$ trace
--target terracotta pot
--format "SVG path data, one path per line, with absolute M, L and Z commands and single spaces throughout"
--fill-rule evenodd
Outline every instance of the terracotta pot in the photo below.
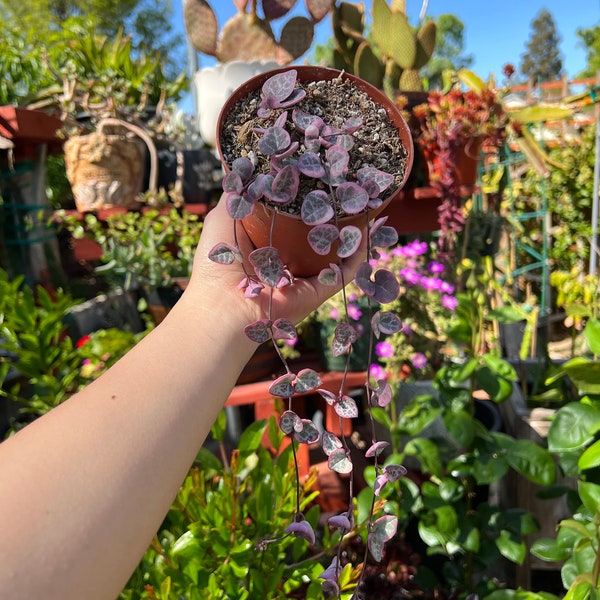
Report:
M 259 201 L 252 214 L 241 221 L 243 226 L 254 245 L 260 247 L 271 245 L 278 248 L 282 260 L 294 275 L 303 277 L 317 274 L 331 263 L 338 260 L 334 243 L 331 253 L 325 256 L 318 255 L 308 246 L 307 236 L 312 227 L 306 224 L 297 216 L 275 211 Z M 266 80 L 275 74 L 292 68 L 298 71 L 298 81 L 326 81 L 338 78 L 341 74 L 342 79 L 352 81 L 357 89 L 367 94 L 374 102 L 383 107 L 395 127 L 407 153 L 406 165 L 403 178 L 395 192 L 388 196 L 379 208 L 369 210 L 368 218 L 372 219 L 381 214 L 398 198 L 411 170 L 414 150 L 412 138 L 408 126 L 396 106 L 383 92 L 357 77 L 334 69 L 304 65 L 277 69 L 257 75 L 237 88 L 227 100 L 219 116 L 217 131 L 221 131 L 228 115 L 236 104 L 243 98 L 261 87 Z M 339 227 L 354 225 L 364 230 L 367 226 L 367 213 L 339 218 Z M 221 146 L 221 140 L 217 139 L 217 148 L 225 169 L 228 170 Z

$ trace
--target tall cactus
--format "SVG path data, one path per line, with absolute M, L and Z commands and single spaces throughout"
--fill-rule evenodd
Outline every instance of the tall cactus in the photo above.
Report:
M 321 21 L 331 10 L 335 0 L 305 0 L 308 16 L 296 16 L 289 19 L 283 27 L 278 40 L 269 23 L 288 14 L 297 0 L 233 0 L 238 12 L 223 27 L 220 33 L 216 14 L 207 0 L 186 0 L 184 7 L 184 19 L 187 36 L 197 51 L 214 57 L 222 63 L 234 60 L 273 60 L 285 65 L 302 56 L 311 46 L 314 35 L 314 25 Z
M 372 0 L 372 26 L 370 38 L 365 33 L 365 8 L 363 3 L 342 2 L 333 9 L 332 18 L 335 43 L 334 54 L 334 66 L 352 73 L 387 91 L 391 90 L 418 91 L 423 89 L 422 82 L 419 71 L 431 58 L 435 47 L 436 35 L 436 26 L 434 20 L 425 20 L 416 29 L 411 26 L 405 13 L 405 0 L 392 0 L 391 5 L 385 0 Z

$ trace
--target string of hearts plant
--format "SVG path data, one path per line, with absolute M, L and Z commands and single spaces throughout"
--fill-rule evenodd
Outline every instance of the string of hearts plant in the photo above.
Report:
M 296 214 L 307 227 L 306 237 L 312 253 L 326 261 L 318 276 L 320 282 L 333 288 L 346 286 L 341 261 L 353 255 L 362 247 L 363 235 L 367 236 L 365 260 L 356 271 L 355 282 L 371 300 L 371 332 L 373 337 L 395 333 L 401 326 L 399 318 L 391 312 L 375 311 L 375 305 L 390 303 L 398 297 L 399 285 L 394 273 L 383 268 L 375 272 L 367 259 L 378 257 L 377 248 L 392 246 L 399 240 L 396 231 L 385 224 L 386 217 L 372 219 L 402 186 L 408 174 L 412 157 L 412 143 L 408 134 L 401 142 L 400 151 L 384 139 L 375 140 L 385 154 L 373 164 L 364 160 L 366 141 L 374 135 L 368 128 L 374 118 L 357 114 L 345 114 L 338 108 L 350 98 L 366 93 L 355 88 L 357 78 L 340 74 L 332 78 L 330 69 L 326 79 L 308 83 L 298 80 L 298 68 L 281 69 L 262 77 L 262 87 L 244 97 L 254 116 L 239 118 L 234 129 L 238 138 L 243 137 L 244 155 L 227 157 L 222 149 L 228 146 L 221 133 L 221 153 L 228 171 L 223 180 L 227 209 L 234 222 L 235 245 L 219 243 L 210 252 L 211 261 L 224 265 L 241 262 L 245 275 L 239 287 L 250 300 L 273 290 L 293 285 L 295 276 L 282 257 L 285 249 L 273 245 L 273 233 L 281 217 Z M 287 408 L 280 417 L 279 427 L 290 438 L 297 467 L 295 444 L 320 444 L 333 471 L 349 475 L 349 503 L 347 511 L 329 518 L 329 527 L 339 531 L 338 553 L 321 575 L 323 592 L 328 597 L 340 597 L 340 585 L 342 540 L 353 528 L 353 465 L 348 443 L 343 433 L 342 420 L 358 417 L 359 409 L 354 399 L 343 393 L 343 384 L 337 392 L 325 389 L 317 371 L 307 368 L 295 373 L 280 353 L 286 372 L 271 383 L 269 390 L 271 395 L 287 401 Z M 375 500 L 385 484 L 396 480 L 407 472 L 402 465 L 380 465 L 377 458 L 388 443 L 374 440 L 365 455 L 373 460 L 378 474 L 368 531 L 368 550 L 375 561 L 382 560 L 385 543 L 395 535 L 398 519 L 391 514 L 375 518 Z M 321 395 L 340 417 L 340 433 L 320 432 L 312 420 L 300 417 L 293 409 L 294 395 L 313 391 Z M 248 222 L 261 204 L 272 211 L 273 217 L 269 223 L 269 243 L 243 256 L 237 244 L 240 223 L 249 232 Z M 291 321 L 282 317 L 272 320 L 270 316 L 246 326 L 245 335 L 258 344 L 271 340 L 297 339 L 297 330 Z M 346 314 L 336 326 L 332 346 L 334 356 L 347 355 L 347 366 L 353 344 L 359 335 Z M 393 399 L 389 383 L 366 381 L 366 389 L 371 406 L 385 406 Z M 315 532 L 300 510 L 299 503 L 296 516 L 285 532 L 315 543 Z M 389 118 L 378 104 L 367 99 L 378 123 Z M 319 108 L 336 94 L 340 95 L 335 110 Z M 246 149 L 248 137 L 256 141 L 251 150 Z M 364 220 L 347 223 L 348 217 L 360 216 Z M 394 137 L 398 139 L 398 127 L 393 124 Z M 224 112 L 231 110 L 230 103 L 225 105 Z M 355 593 L 360 589 L 360 578 Z

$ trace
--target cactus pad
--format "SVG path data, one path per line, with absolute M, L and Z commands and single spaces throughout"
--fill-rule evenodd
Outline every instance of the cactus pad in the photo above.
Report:
M 399 83 L 399 89 L 406 91 L 421 91 L 423 88 L 422 80 L 420 76 L 418 71 L 414 69 L 407 69 L 402 72 Z
M 420 28 L 417 34 L 417 52 L 414 67 L 416 69 L 421 69 L 431 58 L 435 49 L 436 39 L 436 33 L 437 29 L 434 21 L 429 20 Z
M 284 16 L 291 10 L 296 2 L 296 0 L 262 0 L 262 8 L 264 17 L 268 22 Z
M 297 16 L 289 20 L 284 26 L 281 32 L 279 44 L 282 50 L 290 56 L 289 60 L 285 61 L 285 55 L 281 56 L 279 62 L 283 64 L 288 63 L 304 54 L 311 46 L 314 35 L 314 27 L 311 21 L 305 17 L 301 16 Z
M 217 51 L 218 24 L 216 16 L 213 10 L 206 0 L 186 0 L 184 7 L 184 20 L 186 32 L 189 40 L 197 51 L 209 55 L 215 56 Z
M 365 41 L 358 47 L 355 58 L 354 65 L 354 73 L 377 88 L 381 89 L 383 84 L 383 66 L 379 58 L 375 55 L 368 42 Z
M 315 24 L 323 20 L 333 7 L 335 0 L 306 0 L 306 5 L 308 12 L 312 19 Z
M 221 32 L 216 57 L 221 62 L 228 62 L 232 60 L 278 60 L 278 47 L 276 43 L 270 26 L 263 20 L 257 19 L 250 13 L 239 13 L 226 23 Z

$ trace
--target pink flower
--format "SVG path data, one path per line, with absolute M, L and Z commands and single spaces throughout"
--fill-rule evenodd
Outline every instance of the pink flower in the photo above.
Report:
M 388 374 L 386 370 L 380 365 L 376 364 L 372 364 L 370 367 L 369 376 L 376 380 L 385 380 L 388 378 Z
M 458 300 L 453 296 L 445 294 L 444 294 L 441 299 L 441 305 L 448 309 L 452 311 L 455 309 L 458 304 Z
M 349 317 L 354 320 L 359 320 L 362 315 L 362 313 L 358 306 L 357 306 L 353 304 L 349 304 L 347 309 Z
M 410 360 L 411 360 L 412 365 L 417 369 L 424 369 L 427 365 L 427 359 L 425 355 L 421 353 L 415 353 Z
M 441 262 L 433 261 L 428 264 L 428 271 L 434 274 L 439 274 L 444 272 L 444 266 Z
M 339 310 L 336 308 L 332 308 L 330 311 L 329 315 L 332 320 L 337 320 L 339 317 Z
M 377 343 L 375 348 L 377 356 L 382 358 L 389 357 L 393 356 L 394 352 L 392 345 L 388 342 L 383 342 Z

